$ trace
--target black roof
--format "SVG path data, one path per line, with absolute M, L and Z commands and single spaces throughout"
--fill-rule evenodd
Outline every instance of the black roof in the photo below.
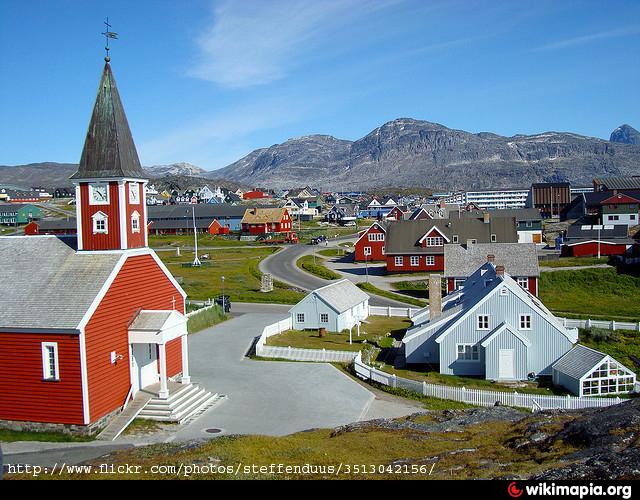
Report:
M 243 218 L 247 206 L 222 203 L 220 204 L 183 204 L 173 205 L 151 206 L 147 206 L 148 216 L 148 220 L 175 219 L 183 218 L 191 220 L 192 216 L 192 209 L 195 210 L 195 218 L 207 218 L 211 219 L 228 217 Z
M 109 63 L 106 61 L 86 137 L 78 170 L 70 179 L 109 178 L 115 178 L 128 177 L 146 180 L 147 176 L 142 169 L 112 71 Z
M 628 225 L 620 224 L 615 225 L 611 224 L 598 225 L 586 224 L 582 220 L 568 226 L 566 238 L 567 241 L 576 240 L 607 239 L 620 239 L 624 240 L 628 239 Z

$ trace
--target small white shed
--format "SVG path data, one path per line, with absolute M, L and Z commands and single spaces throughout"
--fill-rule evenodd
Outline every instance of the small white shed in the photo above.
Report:
M 298 330 L 325 328 L 328 332 L 339 332 L 354 327 L 369 316 L 369 296 L 350 281 L 344 279 L 312 291 L 290 310 L 292 322 L 292 328 Z

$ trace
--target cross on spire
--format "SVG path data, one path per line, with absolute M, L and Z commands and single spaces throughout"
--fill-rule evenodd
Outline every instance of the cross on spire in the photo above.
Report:
M 109 50 L 110 52 L 109 43 L 109 39 L 118 39 L 118 34 L 110 30 L 110 26 L 108 16 L 104 22 L 106 29 L 102 34 L 105 38 L 106 42 L 105 49 L 106 52 L 105 61 L 108 62 L 110 61 Z

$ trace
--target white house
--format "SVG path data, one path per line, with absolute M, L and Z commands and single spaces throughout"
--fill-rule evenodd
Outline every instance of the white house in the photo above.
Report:
M 341 332 L 357 326 L 369 316 L 369 295 L 361 290 L 349 280 L 344 279 L 312 291 L 296 305 L 290 309 L 293 329 L 299 330 L 324 328 L 330 332 Z

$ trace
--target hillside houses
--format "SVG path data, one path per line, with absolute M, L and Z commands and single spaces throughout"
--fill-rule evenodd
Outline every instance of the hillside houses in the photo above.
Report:
M 561 252 L 562 256 L 567 257 L 587 257 L 619 255 L 623 255 L 636 242 L 628 237 L 628 227 L 624 224 L 583 224 L 579 221 L 569 227 L 564 237 Z

